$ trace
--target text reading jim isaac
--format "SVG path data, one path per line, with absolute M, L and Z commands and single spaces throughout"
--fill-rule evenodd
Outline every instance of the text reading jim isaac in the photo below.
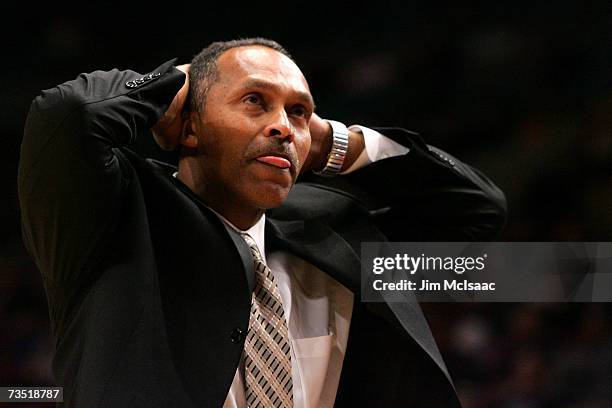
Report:
M 132 71 L 95 71 L 46 91 L 34 100 L 26 124 L 19 173 L 24 238 L 41 272 L 46 288 L 57 349 L 53 367 L 58 384 L 64 386 L 65 405 L 83 407 L 328 407 L 433 407 L 458 405 L 450 378 L 417 304 L 360 303 L 360 242 L 386 240 L 486 240 L 499 229 L 506 215 L 503 195 L 485 176 L 441 151 L 426 145 L 417 135 L 400 129 L 371 129 L 325 121 L 313 113 L 313 100 L 304 76 L 286 52 L 274 42 L 256 39 L 214 44 L 197 55 L 190 65 L 176 66 L 170 60 L 144 76 Z M 181 149 L 178 168 L 137 156 L 127 145 L 151 130 L 160 146 Z

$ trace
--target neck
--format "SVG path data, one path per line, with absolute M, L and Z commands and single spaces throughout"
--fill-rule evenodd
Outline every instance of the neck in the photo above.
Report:
M 261 209 L 249 207 L 244 205 L 244 200 L 228 196 L 228 189 L 223 186 L 210 185 L 210 183 L 205 183 L 195 168 L 189 161 L 182 160 L 179 162 L 177 178 L 197 195 L 203 203 L 224 217 L 236 227 L 241 230 L 247 230 L 257 223 L 261 218 L 265 211 Z

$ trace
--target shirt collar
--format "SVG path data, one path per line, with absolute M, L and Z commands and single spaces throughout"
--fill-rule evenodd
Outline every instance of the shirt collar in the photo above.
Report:
M 248 234 L 255 242 L 257 246 L 262 257 L 263 262 L 267 264 L 266 254 L 265 247 L 265 212 L 261 217 L 252 227 L 246 230 L 242 230 L 238 228 L 223 216 L 217 212 L 213 209 L 209 207 L 222 221 L 237 232 L 241 234 Z

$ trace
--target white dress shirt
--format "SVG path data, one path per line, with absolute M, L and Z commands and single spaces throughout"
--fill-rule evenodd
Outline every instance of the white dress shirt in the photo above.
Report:
M 325 273 L 309 263 L 289 253 L 281 251 L 267 252 L 265 244 L 265 215 L 252 227 L 246 231 L 239 230 L 221 215 L 217 214 L 226 224 L 240 232 L 249 234 L 256 242 L 263 259 L 274 275 L 282 299 L 285 316 L 287 320 L 291 350 L 294 408 L 333 407 L 338 387 L 342 365 L 347 344 L 354 297 L 352 292 Z M 351 126 L 351 130 L 364 134 L 365 149 L 351 167 L 341 174 L 347 174 L 375 161 L 407 153 L 408 149 L 375 131 L 361 126 Z M 237 370 L 226 400 L 223 408 L 246 408 L 244 370 L 244 365 L 242 361 Z

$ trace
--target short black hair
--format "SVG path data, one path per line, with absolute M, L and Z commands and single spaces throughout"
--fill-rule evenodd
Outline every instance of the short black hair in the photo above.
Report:
M 218 78 L 217 60 L 220 55 L 233 48 L 248 46 L 263 46 L 274 50 L 284 55 L 293 60 L 290 54 L 285 48 L 275 41 L 259 37 L 251 38 L 214 42 L 202 50 L 192 59 L 189 71 L 189 110 L 200 111 L 203 109 L 208 91 L 212 85 Z

